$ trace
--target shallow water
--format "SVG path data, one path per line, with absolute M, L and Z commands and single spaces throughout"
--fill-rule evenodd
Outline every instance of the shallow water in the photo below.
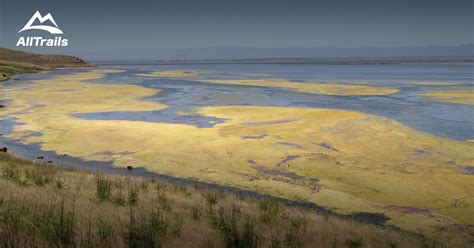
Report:
M 134 84 L 162 90 L 157 94 L 147 100 L 169 104 L 168 108 L 158 111 L 132 112 L 113 112 L 76 114 L 75 117 L 91 119 L 101 119 L 132 120 L 153 122 L 183 123 L 204 128 L 223 122 L 221 119 L 199 115 L 195 110 L 199 107 L 212 106 L 240 105 L 279 106 L 329 108 L 352 110 L 378 115 L 393 119 L 415 129 L 436 135 L 465 140 L 474 138 L 474 110 L 472 105 L 454 104 L 432 101 L 417 94 L 435 89 L 453 89 L 474 87 L 474 64 L 409 64 L 397 65 L 392 65 L 163 65 L 129 66 L 125 65 L 115 66 L 126 71 L 119 73 L 111 73 L 102 79 L 89 81 L 93 83 L 106 84 Z M 188 78 L 158 78 L 138 76 L 134 74 L 145 73 L 157 70 L 196 70 L 204 73 L 204 79 L 283 79 L 307 82 L 332 82 L 337 81 L 344 84 L 359 84 L 365 82 L 382 87 L 398 88 L 400 93 L 384 96 L 338 96 L 309 94 L 278 88 L 250 86 L 212 84 L 198 81 Z M 23 84 L 31 80 L 49 78 L 79 71 L 86 71 L 92 69 L 63 69 L 44 73 L 21 75 L 19 80 L 10 80 L 7 85 Z M 412 85 L 404 83 L 410 81 L 443 82 L 459 82 L 463 85 L 444 86 L 436 85 Z M 8 133 L 9 127 L 14 124 L 13 120 L 4 118 L 1 129 L 3 133 Z
M 387 117 L 398 121 L 412 128 L 433 134 L 461 140 L 472 139 L 474 135 L 474 108 L 469 105 L 454 104 L 432 101 L 417 94 L 435 89 L 453 89 L 474 87 L 474 66 L 465 64 L 410 64 L 408 65 L 196 65 L 120 66 L 126 72 L 107 75 L 105 79 L 95 80 L 96 83 L 131 83 L 162 90 L 156 96 L 149 98 L 170 105 L 166 110 L 147 112 L 118 112 L 83 114 L 76 115 L 81 118 L 100 119 L 119 119 L 184 123 L 204 127 L 209 127 L 222 121 L 214 118 L 204 117 L 194 112 L 197 107 L 235 105 L 286 106 L 299 107 L 317 107 L 353 110 Z M 248 86 L 211 84 L 187 79 L 159 78 L 142 77 L 133 75 L 155 70 L 197 70 L 205 73 L 204 78 L 212 79 L 273 78 L 309 82 L 336 81 L 347 84 L 358 84 L 362 82 L 370 82 L 380 87 L 398 88 L 401 92 L 386 96 L 339 96 L 308 94 L 279 88 Z M 435 82 L 458 82 L 463 84 L 451 86 L 429 85 L 412 85 L 404 83 L 410 81 Z M 177 114 L 184 112 L 188 115 Z

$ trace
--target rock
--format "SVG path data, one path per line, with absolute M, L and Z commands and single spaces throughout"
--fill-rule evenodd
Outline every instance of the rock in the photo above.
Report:
M 2 147 L 4 148 L 0 148 L 0 152 L 7 152 L 8 151 L 7 147 Z
M 126 170 L 132 170 L 133 168 L 133 167 L 129 165 L 130 166 L 125 167 L 128 169 Z

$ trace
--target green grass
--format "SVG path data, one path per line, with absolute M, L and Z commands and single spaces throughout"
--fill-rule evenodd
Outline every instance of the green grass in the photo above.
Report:
M 13 77 L 14 75 L 19 74 L 31 73 L 38 72 L 44 69 L 44 68 L 32 66 L 20 66 L 17 64 L 5 63 L 5 61 L 0 61 L 0 81 L 4 81 L 9 79 Z
M 0 46 L 0 81 L 4 81 L 9 79 L 18 74 L 33 73 L 60 67 L 94 66 L 93 65 L 73 56 L 53 55 L 48 55 L 31 53 L 25 52 L 2 48 Z

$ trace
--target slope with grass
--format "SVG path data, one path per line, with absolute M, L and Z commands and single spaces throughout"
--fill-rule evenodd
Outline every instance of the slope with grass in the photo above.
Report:
M 9 80 L 14 74 L 32 73 L 56 68 L 67 67 L 78 67 L 93 66 L 93 64 L 88 63 L 76 57 L 63 55 L 49 55 L 37 54 L 13 50 L 0 47 L 0 81 Z
M 161 181 L 155 179 L 112 175 L 94 174 L 43 164 L 38 164 L 15 158 L 6 153 L 0 153 L 0 246 L 5 247 L 261 247 L 416 247 L 441 245 L 413 235 L 357 222 L 351 220 L 321 215 L 296 208 L 290 208 L 270 198 L 264 199 L 251 198 L 193 186 L 184 186 Z

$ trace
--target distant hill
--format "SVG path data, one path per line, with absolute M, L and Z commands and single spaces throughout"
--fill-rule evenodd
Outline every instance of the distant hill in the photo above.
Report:
M 88 63 L 81 59 L 73 56 L 59 55 L 52 55 L 38 54 L 8 49 L 4 48 L 0 48 L 0 60 L 5 61 L 25 63 L 53 68 L 66 67 L 76 67 L 91 66 L 92 64 Z
M 58 55 L 52 55 L 38 54 L 8 49 L 4 48 L 0 48 L 0 81 L 8 79 L 16 74 L 36 72 L 38 71 L 64 67 L 81 67 L 94 66 L 94 65 L 74 56 Z
M 252 59 L 262 58 L 269 59 L 294 58 L 315 59 L 322 58 L 406 58 L 435 57 L 439 59 L 444 57 L 459 58 L 474 57 L 474 44 L 466 44 L 457 46 L 431 46 L 409 47 L 363 47 L 351 48 L 329 47 L 298 47 L 276 48 L 243 47 L 227 46 L 205 47 L 196 48 L 174 49 L 139 48 L 104 51 L 84 52 L 77 53 L 89 60 L 101 61 L 114 60 L 144 60 L 153 61 L 164 60 L 168 61 L 205 60 L 229 60 Z

